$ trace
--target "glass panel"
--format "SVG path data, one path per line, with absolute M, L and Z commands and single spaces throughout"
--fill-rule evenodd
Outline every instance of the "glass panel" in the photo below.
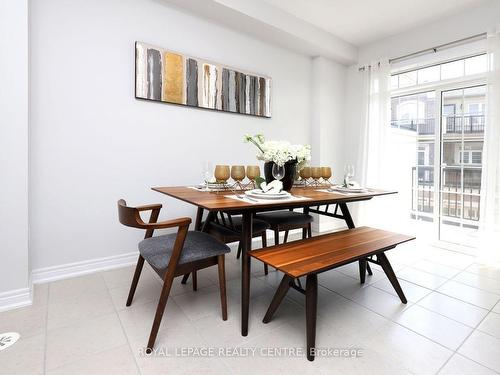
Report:
M 483 73 L 487 71 L 487 59 L 486 55 L 480 55 L 478 56 L 477 56 L 465 59 L 465 75 L 470 75 Z
M 421 84 L 431 82 L 439 81 L 440 79 L 440 66 L 438 65 L 418 70 L 418 84 Z
M 485 120 L 486 95 L 484 85 L 479 87 L 475 87 L 464 89 L 464 124 L 463 128 L 465 133 L 474 134 L 477 136 L 481 137 L 484 132 Z
M 437 65 L 414 70 L 398 74 L 392 75 L 390 85 L 392 89 L 405 88 L 413 86 L 461 77 L 468 75 L 481 74 L 487 72 L 487 54 L 480 55 L 471 57 Z
M 480 218 L 480 204 L 482 164 L 482 154 L 484 139 L 484 118 L 486 98 L 485 86 L 442 92 L 442 132 L 441 201 L 440 240 L 471 246 L 477 241 L 475 236 Z
M 399 74 L 399 88 L 407 87 L 416 85 L 417 81 L 417 72 L 415 71 L 410 71 L 412 72 L 408 72 Z
M 454 78 L 460 77 L 464 75 L 464 60 L 457 60 L 459 61 L 455 61 L 441 65 L 441 80 L 449 79 Z

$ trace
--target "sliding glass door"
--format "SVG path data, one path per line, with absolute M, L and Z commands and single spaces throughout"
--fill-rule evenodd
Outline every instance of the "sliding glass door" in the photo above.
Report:
M 484 139 L 486 95 L 485 86 L 472 87 L 441 91 L 441 154 L 439 198 L 440 204 L 439 239 L 443 241 L 464 245 L 473 246 L 480 216 L 480 207 L 482 164 L 482 154 Z

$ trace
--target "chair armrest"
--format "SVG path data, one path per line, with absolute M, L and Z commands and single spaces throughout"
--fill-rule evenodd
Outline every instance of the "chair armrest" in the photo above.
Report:
M 152 229 L 152 230 L 169 228 L 176 227 L 187 227 L 189 226 L 191 222 L 191 218 L 187 217 L 183 217 L 185 218 L 180 218 L 163 221 L 154 223 L 144 223 L 144 222 L 140 225 L 142 225 L 144 229 Z
M 162 204 L 151 204 L 149 205 L 145 205 L 136 207 L 137 210 L 140 211 L 144 211 L 153 210 L 157 209 L 158 210 L 162 208 Z

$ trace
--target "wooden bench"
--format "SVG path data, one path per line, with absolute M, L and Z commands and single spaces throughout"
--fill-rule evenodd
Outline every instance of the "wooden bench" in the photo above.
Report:
M 408 303 L 386 255 L 385 251 L 395 248 L 397 245 L 415 239 L 413 237 L 368 227 L 360 227 L 275 246 L 250 252 L 251 256 L 283 272 L 284 276 L 274 296 L 263 320 L 267 324 L 271 319 L 290 287 L 306 295 L 307 357 L 310 361 L 314 360 L 314 353 L 316 330 L 317 291 L 317 275 L 322 272 L 330 270 L 359 260 L 361 280 L 363 284 L 367 261 L 380 265 L 403 303 Z M 306 286 L 305 291 L 300 285 L 300 281 L 295 280 L 306 275 Z

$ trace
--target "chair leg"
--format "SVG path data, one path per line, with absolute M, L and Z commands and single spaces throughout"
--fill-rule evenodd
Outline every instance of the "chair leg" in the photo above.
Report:
M 157 307 L 153 324 L 147 346 L 146 351 L 148 354 L 152 351 L 158 332 L 161 322 L 165 308 L 167 303 L 174 277 L 173 276 L 165 279 L 164 282 L 159 300 Z
M 184 275 L 181 281 L 181 284 L 186 284 L 189 277 L 189 273 L 188 273 Z
M 308 234 L 308 237 L 311 238 L 312 236 L 312 224 L 310 223 L 309 222 L 307 230 Z
M 275 245 L 279 245 L 279 230 L 275 229 L 274 232 L 274 239 Z
M 306 239 L 307 237 L 307 227 L 304 227 L 302 230 L 302 239 Z
M 197 291 L 197 272 L 195 269 L 192 273 L 192 283 L 193 285 L 192 284 L 193 291 Z
M 241 240 L 238 245 L 237 256 L 236 258 L 239 259 L 241 255 L 242 247 Z
M 281 302 L 287 293 L 290 287 L 290 284 L 293 280 L 293 278 L 287 275 L 284 275 L 278 289 L 277 289 L 263 320 L 263 323 L 268 323 L 272 318 L 275 312 L 279 306 Z
M 130 306 L 132 302 L 136 289 L 144 263 L 144 259 L 141 254 L 139 256 L 134 274 L 128 297 L 126 302 L 126 306 Z
M 227 302 L 226 291 L 225 268 L 225 255 L 219 255 L 218 258 L 218 267 L 219 285 L 221 302 L 222 318 L 225 322 L 227 319 Z
M 310 362 L 314 360 L 314 353 L 316 333 L 317 304 L 317 287 L 318 283 L 317 278 L 317 274 L 311 274 L 307 275 L 306 284 L 306 321 L 307 343 L 307 358 Z
M 264 230 L 264 233 L 262 235 L 262 246 L 263 248 L 267 247 L 267 234 Z M 265 275 L 268 275 L 268 265 L 264 263 L 264 271 Z
M 383 252 L 378 254 L 377 255 L 377 260 L 380 264 L 385 273 L 398 295 L 402 303 L 406 304 L 407 300 L 401 287 L 389 261 Z
M 287 230 L 285 231 L 284 242 L 282 243 L 287 243 L 288 239 L 289 231 Z
M 359 267 L 360 279 L 360 283 L 363 284 L 365 283 L 367 267 L 367 261 L 366 259 L 363 259 L 359 260 Z

